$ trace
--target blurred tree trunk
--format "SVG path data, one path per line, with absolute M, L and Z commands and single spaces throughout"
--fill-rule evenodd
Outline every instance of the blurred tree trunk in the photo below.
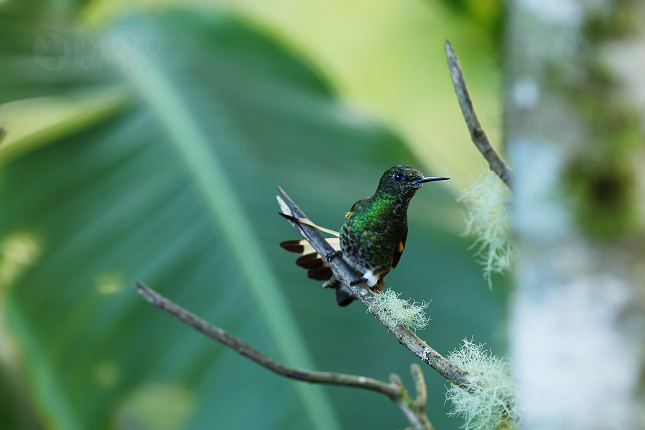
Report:
M 606 1 L 552 0 L 517 0 L 510 3 L 506 39 L 506 136 L 511 164 L 516 173 L 514 219 L 519 252 L 511 325 L 511 353 L 518 369 L 525 429 L 645 429 L 644 381 L 643 374 L 645 335 L 645 132 L 645 6 L 641 0 Z

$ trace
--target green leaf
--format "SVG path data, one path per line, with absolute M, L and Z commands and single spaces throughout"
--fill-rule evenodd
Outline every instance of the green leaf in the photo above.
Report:
M 59 97 L 52 96 L 20 100 L 0 105 L 0 116 L 4 130 L 11 130 L 10 136 L 0 132 L 0 164 L 4 164 L 11 159 L 40 146 L 50 143 L 112 115 L 122 109 L 130 98 L 122 86 L 105 90 L 98 93 L 86 94 L 81 97 Z
M 5 279 L 7 319 L 32 405 L 44 429 L 177 429 L 392 428 L 406 426 L 405 418 L 389 400 L 376 394 L 336 387 L 326 388 L 281 379 L 198 334 L 140 300 L 131 284 L 137 278 L 197 314 L 288 364 L 322 370 L 353 373 L 385 379 L 393 371 L 405 375 L 414 358 L 357 305 L 342 310 L 335 305 L 333 295 L 308 279 L 276 245 L 296 232 L 276 214 L 275 185 L 281 185 L 316 222 L 337 229 L 352 202 L 373 192 L 382 171 L 394 164 L 415 164 L 405 146 L 383 128 L 347 109 L 311 69 L 270 39 L 227 16 L 171 11 L 158 17 L 131 16 L 102 34 L 81 36 L 71 32 L 60 33 L 69 49 L 66 64 L 58 60 L 65 50 L 50 55 L 56 70 L 49 70 L 33 58 L 33 40 L 45 30 L 30 23 L 3 27 L 5 54 L 0 61 L 8 67 L 12 88 L 0 93 L 0 100 L 87 93 L 115 85 L 128 85 L 131 103 L 111 112 L 112 117 L 89 122 L 4 165 L 0 185 L 0 237 L 8 250 L 0 268 L 13 275 Z M 475 335 L 484 342 L 501 306 L 489 294 L 463 240 L 439 228 L 446 223 L 437 214 L 459 217 L 454 200 L 439 186 L 422 188 L 412 205 L 407 251 L 387 285 L 418 301 L 434 299 L 428 336 L 440 351 L 454 348 L 464 336 Z M 430 386 L 431 419 L 437 426 L 443 421 L 442 379 L 426 370 Z

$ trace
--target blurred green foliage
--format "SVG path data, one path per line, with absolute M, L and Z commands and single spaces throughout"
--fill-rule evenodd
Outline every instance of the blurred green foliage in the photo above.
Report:
M 407 423 L 396 407 L 381 395 L 344 388 L 311 386 L 279 378 L 199 335 L 140 300 L 131 285 L 137 278 L 204 318 L 237 335 L 269 355 L 292 364 L 386 379 L 391 371 L 401 374 L 405 382 L 412 356 L 357 304 L 343 310 L 334 304 L 333 294 L 308 279 L 276 245 L 295 231 L 276 214 L 275 185 L 281 185 L 315 222 L 337 229 L 351 203 L 372 193 L 383 170 L 396 163 L 418 165 L 413 152 L 399 137 L 341 102 L 329 79 L 266 32 L 237 15 L 206 9 L 123 14 L 99 30 L 78 31 L 78 18 L 94 3 L 9 1 L 0 5 L 0 104 L 30 99 L 26 113 L 12 116 L 20 105 L 4 104 L 6 138 L 0 145 L 0 158 L 11 151 L 0 171 L 0 268 L 1 320 L 2 405 L 19 403 L 15 408 L 0 408 L 0 429 L 166 429 L 403 428 Z M 430 326 L 419 334 L 443 354 L 456 347 L 464 336 L 501 345 L 502 297 L 487 290 L 479 269 L 453 225 L 461 219 L 460 209 L 444 186 L 425 186 L 411 205 L 408 245 L 399 267 L 388 276 L 388 286 L 417 301 L 430 300 Z M 429 389 L 428 416 L 438 428 L 457 428 L 459 421 L 447 417 L 443 394 L 446 381 L 425 367 Z

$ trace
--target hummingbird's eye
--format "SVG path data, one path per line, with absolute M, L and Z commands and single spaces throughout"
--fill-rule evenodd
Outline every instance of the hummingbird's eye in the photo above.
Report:
M 393 179 L 398 182 L 402 180 L 403 178 L 403 177 L 400 173 L 396 173 L 393 175 Z

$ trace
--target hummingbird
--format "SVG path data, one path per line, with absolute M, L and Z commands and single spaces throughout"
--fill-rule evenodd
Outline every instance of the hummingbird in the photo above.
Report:
M 297 265 L 306 269 L 309 279 L 325 281 L 324 287 L 336 289 L 336 302 L 341 306 L 347 306 L 355 299 L 354 295 L 334 277 L 328 263 L 333 258 L 341 257 L 358 276 L 349 283 L 353 286 L 364 281 L 373 292 L 381 292 L 385 285 L 384 277 L 398 264 L 404 249 L 408 232 L 407 212 L 410 201 L 420 187 L 426 182 L 448 180 L 448 177 L 425 177 L 417 170 L 405 165 L 397 165 L 388 169 L 383 173 L 376 191 L 373 195 L 356 202 L 345 216 L 345 221 L 339 232 L 320 227 L 307 220 L 300 220 L 286 217 L 312 226 L 337 237 L 326 239 L 334 250 L 324 257 L 320 256 L 306 240 L 288 240 L 280 243 L 281 247 L 290 252 L 303 255 L 296 260 Z

